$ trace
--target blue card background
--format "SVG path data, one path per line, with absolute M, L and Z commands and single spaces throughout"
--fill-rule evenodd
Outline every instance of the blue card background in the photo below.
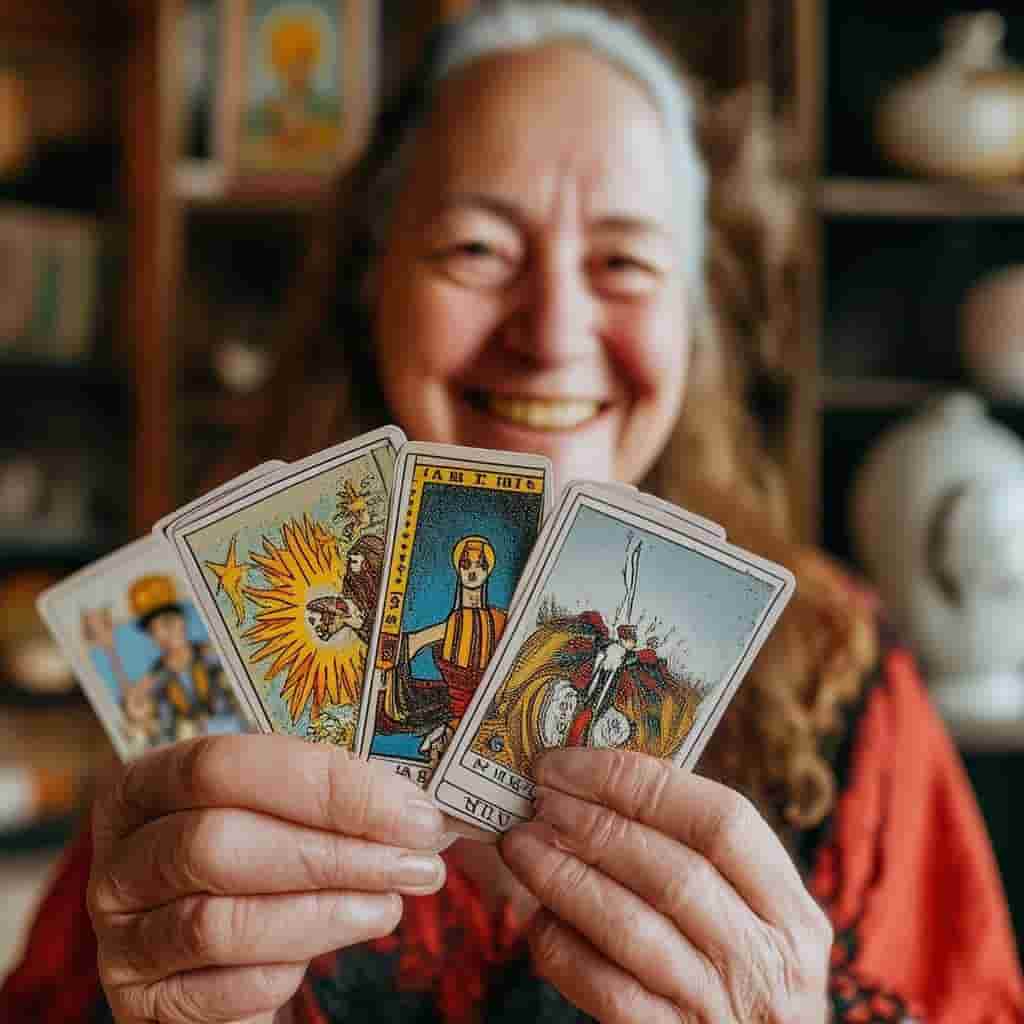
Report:
M 130 679 L 135 681 L 150 670 L 160 655 L 159 649 L 146 632 L 133 621 L 117 624 L 114 629 L 115 644 L 125 672 Z M 90 648 L 90 656 L 94 666 L 109 687 L 111 698 L 120 704 L 120 688 L 117 683 L 107 653 L 99 648 Z M 193 604 L 188 601 L 180 601 L 185 615 L 188 638 L 195 643 L 209 643 L 208 633 Z
M 488 582 L 488 600 L 491 605 L 506 610 L 539 530 L 543 498 L 537 493 L 506 492 L 429 483 L 423 485 L 418 523 L 410 554 L 408 583 L 403 614 L 402 628 L 404 632 L 414 631 L 446 619 L 455 601 L 457 577 L 451 558 L 454 545 L 466 535 L 482 535 L 490 541 L 495 551 L 495 566 Z M 418 751 L 420 738 L 413 734 L 398 734 L 390 736 L 375 736 L 371 750 L 376 754 L 422 759 Z M 439 679 L 440 675 L 428 649 L 417 654 L 412 664 L 414 676 L 424 679 Z

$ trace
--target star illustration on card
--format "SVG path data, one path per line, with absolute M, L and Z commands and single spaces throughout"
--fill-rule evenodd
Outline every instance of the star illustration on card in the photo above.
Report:
M 205 562 L 206 567 L 217 576 L 217 594 L 222 591 L 228 595 L 236 614 L 236 626 L 241 626 L 245 620 L 246 612 L 242 589 L 247 581 L 247 576 L 251 567 L 245 563 L 238 563 L 236 556 L 237 535 L 231 539 L 225 563 Z

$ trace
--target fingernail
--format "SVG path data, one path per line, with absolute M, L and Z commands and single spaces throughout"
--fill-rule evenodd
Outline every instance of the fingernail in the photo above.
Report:
M 395 883 L 400 886 L 421 890 L 434 890 L 440 885 L 444 874 L 444 865 L 439 857 L 426 855 L 412 854 L 406 854 L 400 858 L 395 875 Z
M 441 854 L 451 846 L 456 841 L 461 838 L 457 833 L 445 832 L 439 839 L 426 845 L 425 851 L 432 854 Z
M 423 844 L 438 843 L 444 833 L 444 818 L 440 811 L 428 799 L 414 796 L 407 801 L 404 823 Z
M 350 928 L 354 927 L 371 935 L 378 935 L 382 920 L 390 923 L 401 908 L 401 897 L 396 894 L 387 894 L 348 892 L 338 902 L 339 919 Z

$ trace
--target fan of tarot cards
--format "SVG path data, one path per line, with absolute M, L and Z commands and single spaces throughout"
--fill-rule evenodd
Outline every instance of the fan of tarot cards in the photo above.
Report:
M 254 730 L 291 734 L 383 761 L 421 785 L 466 834 L 489 838 L 530 817 L 536 759 L 553 746 L 595 746 L 641 751 L 691 768 L 795 588 L 790 571 L 729 543 L 719 525 L 625 485 L 576 481 L 556 492 L 550 461 L 535 455 L 412 442 L 391 425 L 294 463 L 266 462 L 163 518 L 151 534 L 88 566 L 40 595 L 39 607 L 123 759 L 195 735 Z

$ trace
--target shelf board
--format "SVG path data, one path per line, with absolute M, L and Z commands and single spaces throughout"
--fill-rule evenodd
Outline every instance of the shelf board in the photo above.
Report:
M 315 193 L 263 192 L 230 189 L 224 172 L 214 164 L 208 167 L 183 163 L 176 168 L 173 178 L 173 188 L 175 197 L 187 211 L 201 213 L 250 215 L 274 214 L 296 216 L 303 216 L 313 212 L 320 197 Z
M 1024 216 L 1024 182 L 988 185 L 939 181 L 927 181 L 845 178 L 824 178 L 817 185 L 816 205 L 820 212 L 837 216 L 911 218 L 963 218 Z
M 1001 721 L 946 718 L 946 725 L 958 749 L 965 753 L 1024 753 L 1024 718 L 1010 719 Z
M 820 407 L 826 409 L 884 409 L 915 405 L 952 389 L 952 386 L 939 381 L 929 381 L 911 378 L 873 377 L 847 377 L 829 378 L 825 377 L 820 386 Z

